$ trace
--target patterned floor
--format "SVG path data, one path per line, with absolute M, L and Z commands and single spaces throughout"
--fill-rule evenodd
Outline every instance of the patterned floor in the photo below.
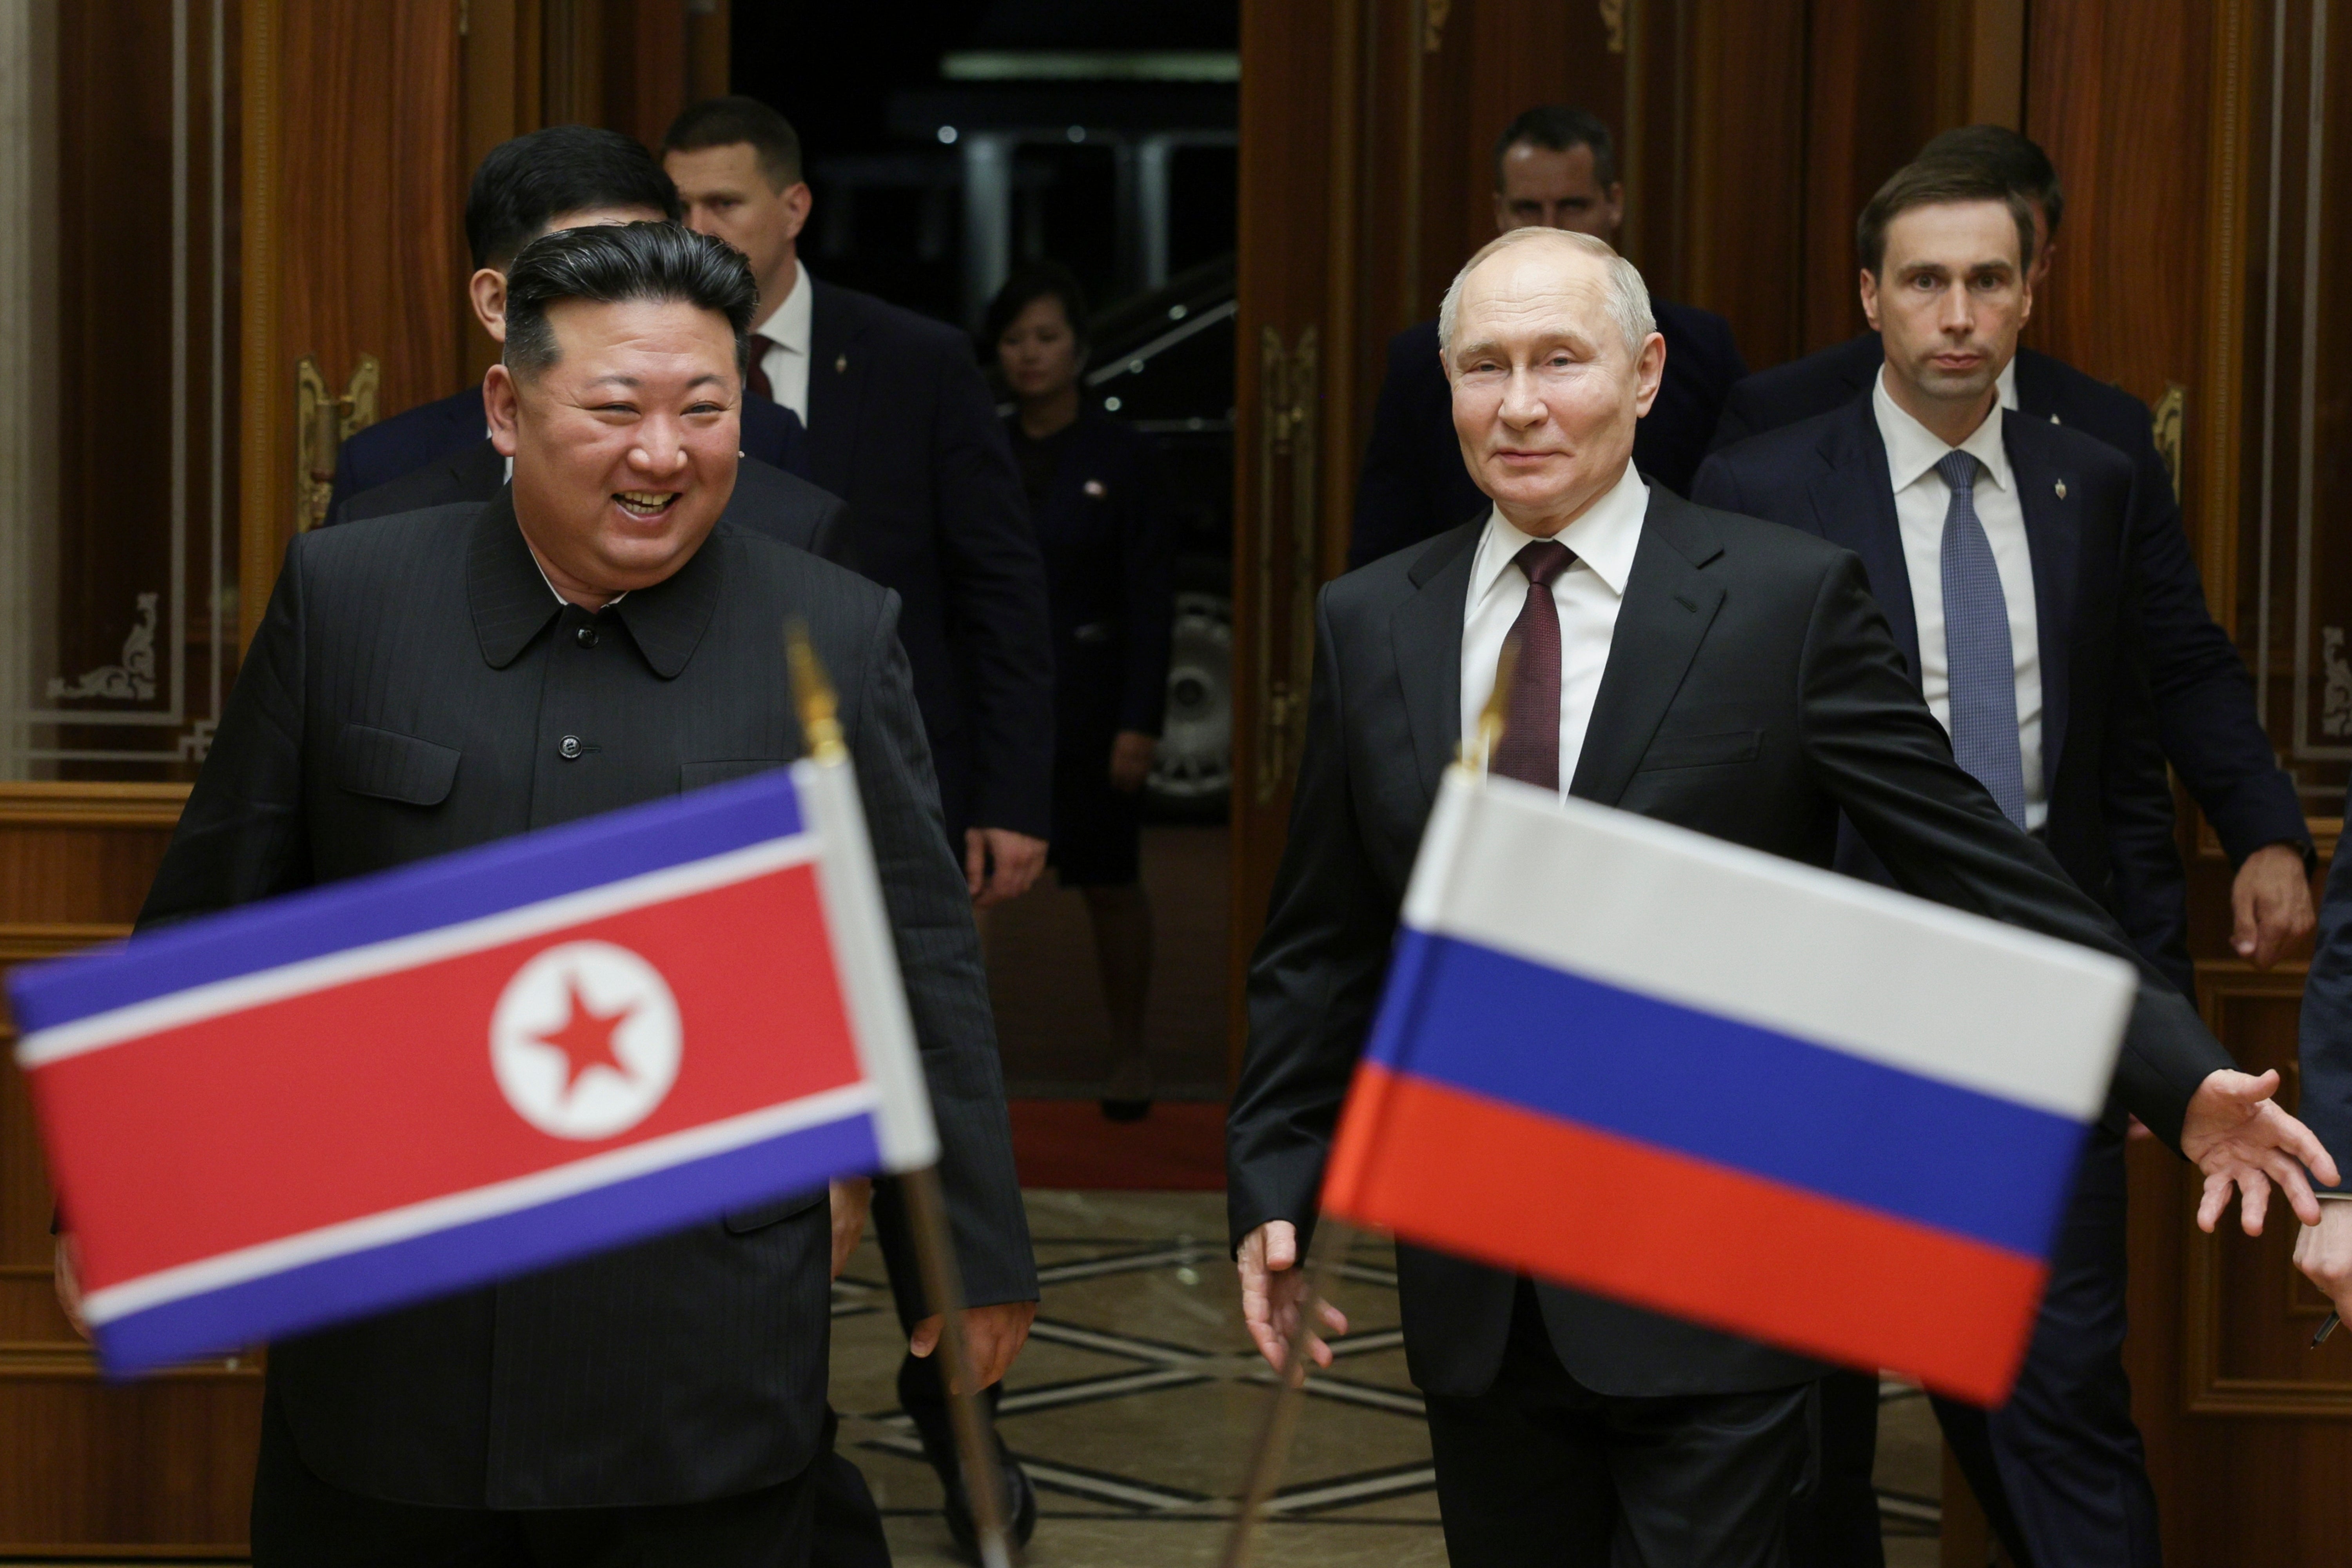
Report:
M 1044 1284 L 1044 1303 L 1031 1345 L 1008 1380 L 1000 1428 L 1041 1489 L 1042 1521 L 1027 1558 L 1031 1568 L 1166 1568 L 1217 1563 L 1270 1384 L 1240 1329 L 1234 1272 L 1224 1252 L 1221 1194 L 1031 1192 L 1028 1199 Z M 1363 1240 L 1349 1258 L 1335 1296 L 1351 1321 L 1332 1373 L 1310 1379 L 1290 1463 L 1261 1540 L 1261 1560 L 1295 1568 L 1444 1564 L 1420 1400 L 1406 1378 L 1396 1315 L 1392 1256 L 1385 1243 Z M 940 1568 L 959 1561 L 938 1513 L 939 1488 L 896 1404 L 892 1386 L 900 1342 L 872 1244 L 855 1257 L 835 1294 L 835 1404 L 844 1414 L 844 1443 L 873 1485 L 904 1568 Z M 1886 1384 L 1879 1474 L 1891 1568 L 1927 1568 L 1935 1563 L 1939 1458 L 1932 1420 L 1916 1389 Z

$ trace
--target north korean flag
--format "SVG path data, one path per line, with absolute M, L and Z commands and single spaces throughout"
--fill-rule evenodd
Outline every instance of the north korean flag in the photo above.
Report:
M 129 1373 L 376 1311 L 658 1234 L 852 1173 L 917 1168 L 936 1158 L 936 1136 L 849 765 L 804 762 L 792 768 L 163 929 L 111 949 L 19 970 L 9 979 L 25 1068 L 61 1203 L 77 1237 L 89 1319 L 109 1373 Z

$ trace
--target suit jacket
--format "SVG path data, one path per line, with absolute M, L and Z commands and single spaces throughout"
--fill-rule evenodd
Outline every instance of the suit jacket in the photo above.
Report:
M 1097 410 L 1086 409 L 1070 431 L 1055 476 L 1036 516 L 1036 532 L 1046 569 L 1055 668 L 1057 742 L 1065 752 L 1082 752 L 1099 764 L 1095 753 L 1122 730 L 1158 735 L 1164 718 L 1173 616 L 1176 530 L 1164 503 L 1164 480 L 1150 441 L 1129 426 Z
M 340 447 L 327 522 L 341 521 L 346 505 L 354 498 L 442 459 L 456 459 L 485 439 L 488 424 L 479 384 L 436 401 L 414 407 L 359 431 Z M 804 428 L 793 411 L 746 390 L 741 413 L 741 449 L 745 455 L 805 479 L 809 476 Z
M 1470 517 L 1486 515 L 1491 504 L 1468 474 L 1453 425 L 1450 389 L 1440 361 L 1434 321 L 1410 327 L 1391 340 L 1387 369 L 1360 479 L 1349 558 L 1354 567 L 1433 536 Z M 1668 351 L 1660 390 L 1651 411 L 1637 426 L 1633 458 L 1643 477 L 1686 494 L 1731 387 L 1748 373 L 1726 319 L 1712 312 L 1653 298 L 1653 310 Z
M 1842 810 L 1909 892 L 2129 957 L 2124 934 L 1954 762 L 1945 735 L 1918 696 L 1859 562 L 1850 552 L 1782 526 L 1705 510 L 1654 486 L 1571 789 L 1574 795 L 1821 867 L 1831 864 Z M 1310 1224 L 1334 1120 L 1361 1048 L 1387 965 L 1402 897 L 1438 782 L 1459 740 L 1461 642 L 1467 585 L 1481 521 L 1336 580 L 1321 591 L 1307 729 L 1286 849 L 1248 979 L 1249 1046 L 1229 1120 L 1229 1216 L 1234 1241 L 1270 1218 Z M 1802 1357 L 1549 1286 L 1538 1291 L 1554 1343 L 1570 1373 L 1595 1392 L 1629 1396 L 1720 1393 L 1789 1385 L 1822 1370 Z M 1510 1275 L 1412 1247 L 1398 1248 L 1407 1356 L 1415 1383 L 1431 1394 L 1475 1396 L 1493 1384 L 1508 1331 L 1514 1285 Z M 2159 1135 L 2177 1143 L 2189 1096 L 2227 1057 L 2180 994 L 2147 965 L 2116 1078 L 2123 1098 Z
M 2167 468 L 2154 445 L 2148 410 L 2130 395 L 2044 353 L 2021 347 L 2016 357 L 2017 412 L 2086 433 L 2125 455 L 2133 464 L 2137 483 L 2132 523 L 2147 668 L 2162 750 L 2213 826 L 2234 864 L 2269 843 L 2294 843 L 2315 869 L 2310 836 L 2293 782 L 2279 767 L 2255 707 L 2251 677 L 2227 633 L 2211 618 Z M 1866 333 L 1814 355 L 1748 376 L 1731 390 L 1713 441 L 1718 451 L 1757 434 L 1825 414 L 1868 392 L 1885 358 L 1878 334 Z
M 2302 1001 L 2300 1026 L 2301 1096 L 2296 1111 L 2344 1171 L 2352 1172 L 2352 856 L 2340 842 L 2329 869 L 2318 921 L 2318 931 Z M 2352 797 L 2347 797 L 2347 815 L 2352 815 Z
M 2133 469 L 2112 447 L 2066 427 L 2011 416 L 2001 426 L 2032 554 L 2043 709 L 2042 762 L 2048 811 L 2043 838 L 2074 883 L 2117 918 L 2140 951 L 2193 997 L 2195 975 L 2186 948 L 2185 877 L 2178 850 L 2171 798 L 2141 669 L 2137 616 L 2131 612 Z M 1916 683 L 1921 668 L 1918 626 L 1885 445 L 1867 394 L 1832 413 L 1758 437 L 1707 459 L 1692 491 L 1699 503 L 1791 525 L 1849 549 L 1859 557 Z M 1891 879 L 1847 824 L 1840 847 L 1838 868 L 1885 882 Z
M 786 614 L 801 616 L 835 683 L 941 1138 L 950 1215 L 971 1300 L 1034 1300 L 1036 1283 L 1013 1161 L 981 955 L 961 871 L 947 848 L 889 593 L 836 566 L 723 523 L 676 574 L 593 616 L 551 595 L 503 496 L 488 505 L 438 509 L 312 531 L 295 540 L 142 916 L 143 923 L 192 915 L 415 860 L 786 763 L 803 752 L 777 628 Z M 272 1345 L 268 1375 L 304 1463 L 335 1487 L 413 1504 L 509 1509 L 671 1503 L 728 1496 L 789 1479 L 818 1451 L 827 1380 L 829 1219 L 823 1191 L 789 1197 L 612 1253 Z M 585 742 L 569 760 L 557 743 L 566 734 Z
M 959 842 L 965 826 L 998 826 L 1045 838 L 1049 831 L 1054 726 L 1052 645 L 1044 569 L 1018 475 L 968 338 L 958 330 L 856 291 L 814 279 L 808 432 L 812 480 L 847 501 L 855 520 L 850 552 L 860 572 L 898 593 L 904 603 L 900 629 L 939 773 L 947 825 Z
M 846 504 L 807 481 L 754 458 L 740 459 L 734 487 L 721 521 L 844 564 L 849 536 Z M 353 496 L 328 518 L 327 524 L 354 521 L 466 502 L 482 504 L 497 498 L 506 488 L 505 460 L 488 439 L 481 439 L 450 455 L 435 459 L 400 478 Z

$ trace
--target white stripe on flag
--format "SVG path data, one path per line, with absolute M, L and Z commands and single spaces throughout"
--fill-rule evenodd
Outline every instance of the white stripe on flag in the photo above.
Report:
M 805 831 L 479 918 L 203 985 L 33 1032 L 16 1048 L 19 1066 L 27 1071 L 60 1059 L 209 1018 L 432 963 L 618 913 L 630 909 L 715 889 L 814 859 L 820 851 L 817 835 Z
M 86 1319 L 95 1325 L 168 1302 L 311 1264 L 518 1211 L 634 1177 L 872 1111 L 877 1096 L 872 1085 L 861 1082 L 697 1127 L 513 1179 L 382 1212 L 148 1274 L 91 1293 L 82 1304 Z
M 2118 958 L 1625 812 L 1449 769 L 1404 900 L 1403 923 L 1633 992 L 1820 1044 L 1903 1070 L 2086 1121 L 2100 1113 L 2138 978 L 2133 966 Z

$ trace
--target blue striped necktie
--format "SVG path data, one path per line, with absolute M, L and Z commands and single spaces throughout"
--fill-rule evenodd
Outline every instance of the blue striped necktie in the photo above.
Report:
M 1951 491 L 1940 546 L 1941 593 L 1948 684 L 1950 740 L 1958 764 L 1985 785 L 2005 816 L 2021 829 L 2025 826 L 2025 790 L 2019 729 L 2014 653 L 2004 593 L 1990 542 L 1974 506 L 1973 490 L 1979 462 L 1971 453 L 1954 449 L 1936 465 Z

